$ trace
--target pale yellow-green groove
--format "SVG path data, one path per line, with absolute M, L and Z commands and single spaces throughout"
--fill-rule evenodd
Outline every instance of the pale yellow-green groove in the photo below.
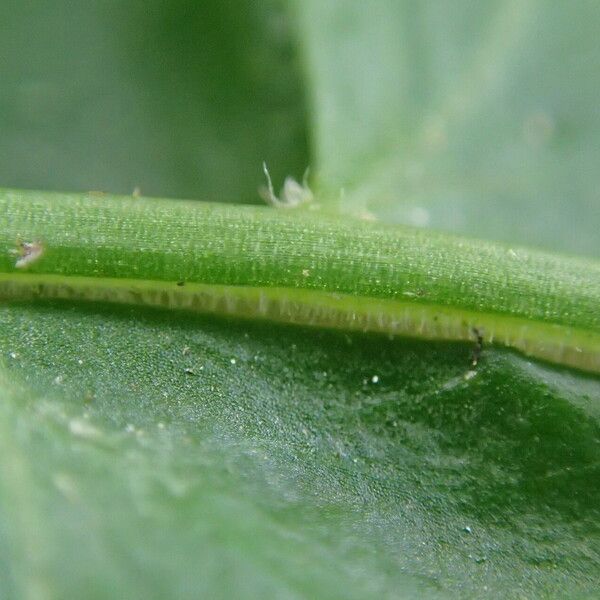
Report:
M 512 347 L 530 356 L 600 374 L 600 266 L 595 262 L 475 241 L 431 232 L 258 208 L 190 202 L 0 191 L 0 297 L 3 301 L 46 299 L 110 302 L 171 308 L 313 326 L 366 331 L 436 340 L 474 340 L 474 328 L 482 334 L 485 342 Z M 44 251 L 24 269 L 15 268 L 18 242 L 39 243 Z

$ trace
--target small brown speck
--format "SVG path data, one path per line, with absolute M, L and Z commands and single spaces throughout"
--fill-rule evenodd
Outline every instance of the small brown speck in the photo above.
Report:
M 473 328 L 472 332 L 476 339 L 476 341 L 471 354 L 472 361 L 471 363 L 473 367 L 477 366 L 480 360 L 483 349 L 483 336 L 481 331 L 477 328 Z

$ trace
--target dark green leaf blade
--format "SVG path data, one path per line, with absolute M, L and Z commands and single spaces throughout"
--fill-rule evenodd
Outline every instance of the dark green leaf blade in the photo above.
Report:
M 48 596 L 146 597 L 255 596 L 383 597 L 590 596 L 598 587 L 599 380 L 539 366 L 504 351 L 486 350 L 475 378 L 465 379 L 470 345 L 389 341 L 380 337 L 238 323 L 142 309 L 60 304 L 0 306 L 0 342 L 2 357 L 2 503 L 12 511 L 3 513 L 2 530 L 16 543 L 2 544 L 5 567 L 17 592 L 36 590 Z

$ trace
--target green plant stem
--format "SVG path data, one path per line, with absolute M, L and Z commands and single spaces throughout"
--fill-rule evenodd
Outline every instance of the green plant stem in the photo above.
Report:
M 360 221 L 326 217 L 315 211 L 291 211 L 254 207 L 139 198 L 4 191 L 0 193 L 0 295 L 4 300 L 30 298 L 66 298 L 148 304 L 310 325 L 375 331 L 389 334 L 452 340 L 474 339 L 473 328 L 479 330 L 485 341 L 509 346 L 536 357 L 600 374 L 600 266 L 597 262 L 456 237 L 435 232 Z M 23 269 L 16 268 L 20 242 L 41 244 L 42 254 Z

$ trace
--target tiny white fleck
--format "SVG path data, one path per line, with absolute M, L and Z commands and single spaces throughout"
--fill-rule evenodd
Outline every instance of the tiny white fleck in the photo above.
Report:
M 83 360 L 82 359 L 78 359 L 78 361 L 77 361 L 79 365 L 82 365 L 83 364 Z
M 162 422 L 158 422 L 157 427 L 162 430 L 163 429 L 165 428 L 165 424 Z
M 69 421 L 69 431 L 74 435 L 79 436 L 77 437 L 92 438 L 99 437 L 101 432 L 96 428 L 89 423 L 83 420 L 79 419 L 73 419 Z
M 54 378 L 53 382 L 55 385 L 59 385 L 62 384 L 63 380 L 63 376 L 61 375 L 59 375 Z
M 472 534 L 472 530 L 471 527 L 467 525 L 467 526 L 464 527 L 464 531 L 470 534 L 471 532 Z
M 130 424 L 127 424 L 125 428 L 125 430 L 127 433 L 131 433 L 135 431 L 135 429 L 134 425 Z
M 10 352 L 9 354 L 10 358 L 15 359 L 18 357 L 17 353 L 15 352 Z
M 418 227 L 423 227 L 427 226 L 430 222 L 430 212 L 423 207 L 415 206 L 410 210 L 409 215 L 409 219 L 411 224 Z
M 231 364 L 234 365 L 236 364 L 236 360 L 235 358 L 231 358 L 230 361 Z
M 373 375 L 371 379 L 371 382 L 374 383 L 378 383 L 379 381 L 379 376 L 377 375 Z
M 477 371 L 474 370 L 470 370 L 466 372 L 464 376 L 464 380 L 467 381 L 471 379 L 477 375 Z
M 42 255 L 44 251 L 44 248 L 41 242 L 21 242 L 23 241 L 17 243 L 18 247 L 17 250 L 12 253 L 17 253 L 18 257 L 15 263 L 15 268 L 24 268 L 39 259 Z
M 260 187 L 259 193 L 264 200 L 272 206 L 282 208 L 291 208 L 313 201 L 313 195 L 308 185 L 308 179 L 309 169 L 306 170 L 301 184 L 291 177 L 286 178 L 279 198 L 275 194 L 270 175 L 266 163 L 263 162 L 263 171 L 267 180 L 267 186 Z
M 304 277 L 308 277 L 310 274 L 310 270 L 308 269 L 304 269 L 302 270 L 302 274 Z

